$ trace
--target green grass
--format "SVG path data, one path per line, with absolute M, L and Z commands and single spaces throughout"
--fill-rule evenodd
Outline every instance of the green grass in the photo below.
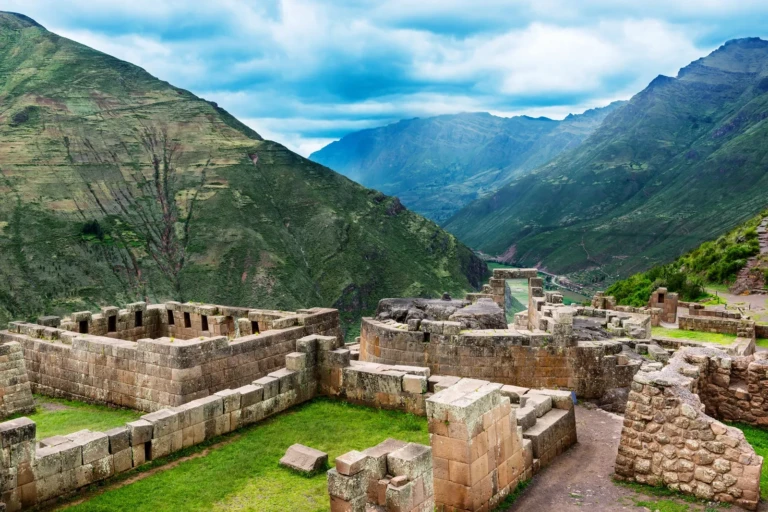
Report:
M 707 332 L 683 330 L 679 329 L 673 329 L 662 327 L 652 327 L 652 335 L 703 342 L 717 343 L 723 345 L 730 345 L 735 339 L 737 335 L 712 333 Z
M 729 425 L 741 429 L 747 440 L 754 449 L 757 455 L 764 457 L 768 457 L 768 431 L 755 426 L 739 423 L 733 423 Z M 765 500 L 768 499 L 768 464 L 763 464 L 760 485 L 760 489 L 761 499 Z
M 67 400 L 51 398 L 35 394 L 37 408 L 35 413 L 24 415 L 37 423 L 37 440 L 52 436 L 66 434 L 85 429 L 100 431 L 108 430 L 139 418 L 143 413 L 126 409 L 119 409 Z
M 730 505 L 704 501 L 693 496 L 680 493 L 661 486 L 656 487 L 632 482 L 613 481 L 617 484 L 634 491 L 637 495 L 625 497 L 620 500 L 621 504 L 637 507 L 644 507 L 652 511 L 659 512 L 713 512 L 724 509 L 729 509 Z
M 407 414 L 363 407 L 326 399 L 317 399 L 273 418 L 224 437 L 218 440 L 235 439 L 230 443 L 212 450 L 207 456 L 181 462 L 178 466 L 117 489 L 107 491 L 69 509 L 76 511 L 103 511 L 122 510 L 159 512 L 164 511 L 252 510 L 262 512 L 293 511 L 312 512 L 329 510 L 326 474 L 322 472 L 311 477 L 303 477 L 277 465 L 290 444 L 299 443 L 328 452 L 331 465 L 336 457 L 351 450 L 364 450 L 390 437 L 429 445 L 426 419 Z M 182 452 L 174 458 L 203 450 L 204 444 Z
M 493 512 L 502 512 L 507 510 L 522 494 L 525 490 L 530 484 L 532 480 L 525 480 L 518 483 L 514 489 L 495 507 Z

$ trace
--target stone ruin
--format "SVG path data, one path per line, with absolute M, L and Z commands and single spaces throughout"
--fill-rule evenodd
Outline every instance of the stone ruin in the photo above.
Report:
M 651 317 L 647 312 L 630 310 L 623 311 L 564 305 L 562 294 L 545 290 L 536 269 L 495 269 L 489 284 L 484 287 L 483 293 L 470 293 L 463 299 L 386 299 L 381 301 L 374 317 L 362 319 L 359 353 L 359 360 L 384 364 L 428 366 L 433 373 L 483 379 L 529 388 L 552 388 L 573 390 L 579 398 L 602 400 L 606 409 L 622 410 L 633 377 L 643 364 L 652 362 L 635 352 L 636 345 L 651 345 Z M 507 324 L 505 312 L 505 293 L 503 287 L 506 279 L 528 279 L 529 298 L 527 311 L 516 314 L 513 324 Z
M 8 330 L 0 332 L 0 351 L 7 357 L 5 403 L 32 407 L 32 392 L 147 411 L 140 419 L 106 432 L 83 431 L 37 440 L 35 423 L 25 417 L 0 423 L 0 442 L 3 452 L 1 503 L 8 511 L 44 506 L 79 489 L 212 438 L 255 423 L 322 394 L 362 405 L 405 411 L 429 417 L 431 447 L 408 445 L 385 453 L 381 446 L 364 452 L 364 464 L 343 465 L 345 456 L 328 475 L 333 510 L 361 510 L 370 503 L 384 510 L 485 510 L 502 499 L 522 480 L 531 477 L 577 440 L 571 392 L 548 389 L 529 389 L 486 380 L 434 374 L 428 366 L 383 364 L 356 360 L 350 348 L 342 347 L 337 310 L 316 308 L 287 312 L 170 302 L 156 305 L 134 303 L 122 309 L 105 307 L 99 315 L 84 311 L 63 319 L 44 317 L 37 323 L 13 322 Z M 481 315 L 487 309 L 482 303 L 468 311 Z M 13 398 L 11 391 L 23 391 L 25 398 Z
M 736 421 L 762 426 L 768 425 L 768 360 L 759 358 L 763 353 L 742 357 L 733 357 L 718 349 L 685 347 L 676 353 L 661 371 L 639 372 L 635 375 L 628 401 L 616 464 L 616 478 L 668 488 L 704 499 L 736 504 L 750 510 L 757 510 L 760 493 L 760 478 L 763 460 L 748 443 L 739 429 L 725 425 L 717 420 Z
M 0 336 L 3 414 L 31 410 L 33 392 L 148 411 L 141 419 L 106 432 L 84 431 L 37 440 L 34 423 L 25 417 L 0 424 L 0 441 L 3 451 L 1 502 L 9 511 L 41 506 L 86 486 L 219 435 L 247 426 L 321 394 L 368 406 L 405 411 L 428 417 L 430 447 L 390 440 L 369 449 L 340 456 L 327 478 L 332 511 L 490 510 L 522 481 L 530 478 L 576 442 L 574 397 L 597 401 L 606 409 L 627 413 L 615 469 L 618 477 L 643 483 L 662 484 L 681 491 L 754 509 L 759 495 L 759 474 L 762 461 L 737 431 L 713 418 L 768 425 L 768 389 L 768 361 L 758 355 L 734 356 L 707 348 L 661 345 L 652 340 L 650 327 L 663 316 L 656 308 L 623 308 L 604 296 L 588 307 L 564 305 L 561 293 L 545 291 L 535 269 L 497 269 L 482 293 L 470 293 L 463 299 L 384 299 L 373 318 L 363 318 L 359 345 L 342 346 L 337 310 L 317 308 L 289 312 L 170 302 L 156 305 L 135 303 L 122 308 L 103 308 L 101 313 L 82 312 L 63 319 L 44 317 L 36 323 L 14 322 Z M 505 279 L 528 279 L 529 306 L 508 325 L 505 312 Z M 297 459 L 321 460 L 302 450 Z

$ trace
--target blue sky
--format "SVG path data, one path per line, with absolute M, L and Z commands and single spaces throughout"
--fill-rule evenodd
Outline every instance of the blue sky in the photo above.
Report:
M 55 32 L 141 66 L 158 77 L 220 104 L 268 139 L 277 140 L 305 156 L 349 132 L 402 119 L 468 111 L 485 111 L 504 116 L 524 114 L 557 118 L 634 95 L 658 74 L 675 75 L 679 68 L 715 49 L 727 39 L 751 36 L 768 37 L 768 3 L 764 0 L 631 0 L 391 0 L 383 3 L 365 0 L 0 0 L 0 9 L 24 13 Z

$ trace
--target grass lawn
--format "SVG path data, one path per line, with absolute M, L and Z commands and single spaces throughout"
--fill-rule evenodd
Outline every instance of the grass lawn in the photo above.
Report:
M 730 425 L 742 430 L 747 440 L 752 446 L 757 454 L 765 458 L 768 457 L 768 431 L 761 428 L 745 424 L 735 423 Z M 768 463 L 764 463 L 762 469 L 760 487 L 761 500 L 768 500 Z
M 166 511 L 261 511 L 266 512 L 289 511 L 303 512 L 326 511 L 330 508 L 325 471 L 308 478 L 279 467 L 278 462 L 291 444 L 299 443 L 328 452 L 331 465 L 336 457 L 353 449 L 360 450 L 373 446 L 390 437 L 429 445 L 426 419 L 398 412 L 378 410 L 320 398 L 265 421 L 223 437 L 219 440 L 234 439 L 231 443 L 214 449 L 206 456 L 184 461 L 174 468 L 159 472 L 134 483 L 93 496 L 90 500 L 67 509 L 73 511 L 109 511 L 120 510 L 161 512 Z M 202 450 L 205 446 L 198 446 L 181 452 L 188 455 Z
M 24 415 L 37 423 L 37 440 L 52 436 L 71 433 L 84 429 L 102 431 L 121 426 L 127 422 L 138 419 L 143 413 L 126 409 L 119 409 L 98 405 L 93 405 L 81 402 L 52 398 L 40 395 L 34 395 L 37 408 L 36 413 Z
M 652 327 L 652 335 L 663 336 L 672 338 L 685 339 L 695 341 L 717 343 L 723 345 L 729 345 L 735 340 L 736 336 L 728 334 L 709 333 L 707 332 L 673 329 L 662 327 Z

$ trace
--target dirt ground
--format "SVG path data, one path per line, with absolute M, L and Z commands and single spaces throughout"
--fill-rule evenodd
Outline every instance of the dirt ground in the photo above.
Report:
M 654 511 L 655 507 L 637 506 L 637 501 L 652 502 L 658 499 L 634 492 L 628 488 L 616 484 L 611 480 L 623 421 L 622 417 L 598 409 L 592 410 L 577 405 L 576 414 L 578 444 L 557 458 L 554 463 L 536 476 L 520 498 L 506 512 L 539 512 L 552 511 L 561 512 L 580 511 Z M 703 505 L 681 502 L 681 506 L 688 506 L 690 511 L 707 510 Z

